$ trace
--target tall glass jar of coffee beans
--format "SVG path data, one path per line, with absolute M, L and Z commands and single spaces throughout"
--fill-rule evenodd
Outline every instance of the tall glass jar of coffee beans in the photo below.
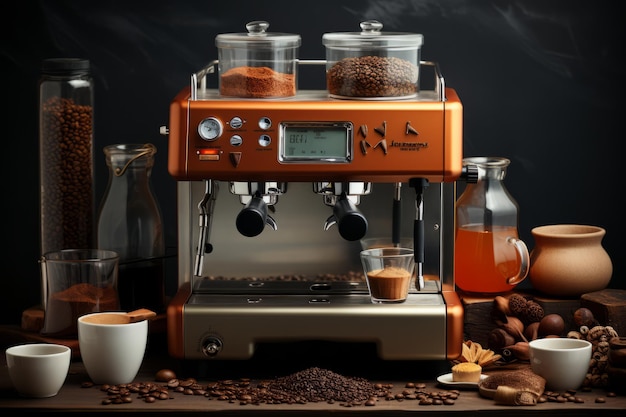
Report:
M 43 60 L 39 85 L 40 228 L 41 254 L 62 249 L 78 249 L 94 247 L 94 197 L 93 142 L 93 85 L 89 60 L 74 58 L 56 58 Z

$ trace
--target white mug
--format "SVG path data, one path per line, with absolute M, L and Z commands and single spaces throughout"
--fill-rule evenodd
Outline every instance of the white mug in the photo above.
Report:
M 136 322 L 119 324 L 104 324 L 92 318 L 101 314 L 124 314 L 126 313 L 95 313 L 84 315 L 78 318 L 78 332 L 79 348 L 82 361 L 91 380 L 97 384 L 124 384 L 133 382 L 142 364 L 147 345 L 148 329 L 148 321 L 144 320 Z
M 584 339 L 562 338 L 542 338 L 533 340 L 529 342 L 529 351 L 531 367 L 533 372 L 543 377 L 546 381 L 546 388 L 555 391 L 562 391 L 570 389 L 578 389 L 583 383 L 589 368 L 589 364 L 592 354 L 592 344 Z

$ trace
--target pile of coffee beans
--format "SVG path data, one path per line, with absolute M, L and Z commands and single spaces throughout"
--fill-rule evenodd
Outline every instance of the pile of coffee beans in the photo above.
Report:
M 284 394 L 290 400 L 310 402 L 337 401 L 351 404 L 364 402 L 371 398 L 385 394 L 378 387 L 363 378 L 349 378 L 325 369 L 314 367 L 268 382 L 267 387 L 268 392 Z
M 345 58 L 333 65 L 327 72 L 327 87 L 330 94 L 345 97 L 361 97 L 365 98 L 378 97 L 397 97 L 410 96 L 417 93 L 418 67 L 409 61 L 395 57 L 363 56 L 364 57 Z
M 71 99 L 53 97 L 42 105 L 41 136 L 41 191 L 42 241 L 43 251 L 71 248 L 91 248 L 93 241 L 93 209 L 94 203 L 93 180 L 92 127 L 93 107 L 86 105 L 78 105 Z

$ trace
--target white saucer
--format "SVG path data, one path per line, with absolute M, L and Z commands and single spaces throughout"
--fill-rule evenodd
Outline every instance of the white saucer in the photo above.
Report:
M 436 379 L 441 385 L 450 387 L 459 388 L 469 388 L 473 389 L 478 387 L 478 382 L 459 382 L 453 381 L 452 372 L 447 374 L 441 375 Z M 481 374 L 480 381 L 488 377 L 487 375 Z

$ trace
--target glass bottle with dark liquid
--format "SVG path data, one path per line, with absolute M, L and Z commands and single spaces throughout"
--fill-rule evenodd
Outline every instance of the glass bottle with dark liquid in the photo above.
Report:
M 165 249 L 162 222 L 160 209 L 151 189 L 150 177 L 157 148 L 151 144 L 117 144 L 104 147 L 106 162 L 109 169 L 109 182 L 99 211 L 97 236 L 99 248 L 116 251 L 120 255 L 118 281 L 118 291 L 121 310 L 130 311 L 140 308 L 147 308 L 159 313 L 165 311 Z
M 518 237 L 518 222 L 519 208 L 517 203 L 507 190 L 503 182 L 510 160 L 502 157 L 475 157 L 462 159 L 464 166 L 475 165 L 478 173 L 478 181 L 474 184 L 469 183 L 457 201 L 456 208 L 455 263 L 455 285 L 467 293 L 496 294 L 509 291 L 526 278 L 529 267 L 529 254 L 525 243 Z

